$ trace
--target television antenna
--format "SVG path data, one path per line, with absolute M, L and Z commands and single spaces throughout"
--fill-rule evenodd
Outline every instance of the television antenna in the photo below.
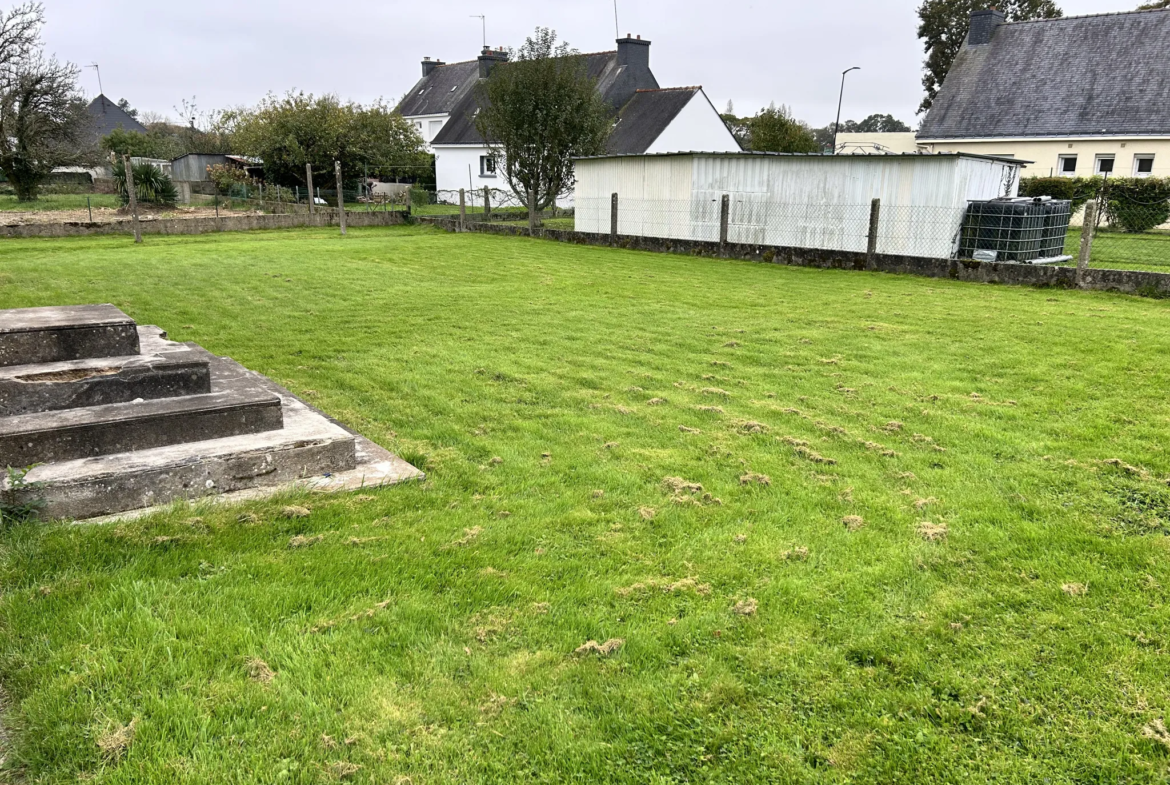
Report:
M 104 90 L 102 84 L 100 73 L 100 67 L 98 63 L 94 62 L 87 66 L 84 67 L 91 68 L 95 70 L 99 84 L 99 93 L 104 95 Z
M 470 18 L 476 18 L 481 20 L 483 31 L 483 48 L 486 49 L 487 48 L 486 39 L 486 15 L 471 15 Z

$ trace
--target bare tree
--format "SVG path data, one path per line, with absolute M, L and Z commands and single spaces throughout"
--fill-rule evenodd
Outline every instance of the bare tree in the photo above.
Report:
M 41 185 L 57 167 L 91 162 L 95 155 L 94 145 L 87 137 L 89 122 L 85 103 L 77 86 L 78 68 L 45 56 L 40 38 L 43 10 L 39 3 L 26 3 L 0 15 L 0 169 L 11 183 L 20 201 L 36 200 Z

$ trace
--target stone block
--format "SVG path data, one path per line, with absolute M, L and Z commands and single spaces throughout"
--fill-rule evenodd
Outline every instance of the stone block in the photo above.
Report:
M 138 354 L 140 350 L 138 333 L 134 320 L 111 304 L 0 310 L 0 367 L 61 362 L 104 357 L 123 357 Z

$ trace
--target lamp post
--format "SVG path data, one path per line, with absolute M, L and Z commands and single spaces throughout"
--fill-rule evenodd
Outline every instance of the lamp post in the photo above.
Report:
M 860 67 L 853 67 L 842 72 L 841 91 L 840 89 L 839 103 L 836 121 L 834 125 L 833 140 L 833 154 L 836 155 L 837 151 L 837 136 L 839 131 L 840 119 L 843 102 L 843 96 L 846 74 L 856 70 L 860 70 Z

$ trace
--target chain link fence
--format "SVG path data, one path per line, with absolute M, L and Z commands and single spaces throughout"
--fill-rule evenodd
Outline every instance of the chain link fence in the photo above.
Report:
M 1105 269 L 1145 269 L 1170 273 L 1170 201 L 1151 204 L 1114 201 L 1098 202 L 1090 260 L 1090 267 Z M 1066 251 L 1075 255 L 1080 246 L 1084 223 L 1082 215 L 1082 226 L 1070 229 Z

